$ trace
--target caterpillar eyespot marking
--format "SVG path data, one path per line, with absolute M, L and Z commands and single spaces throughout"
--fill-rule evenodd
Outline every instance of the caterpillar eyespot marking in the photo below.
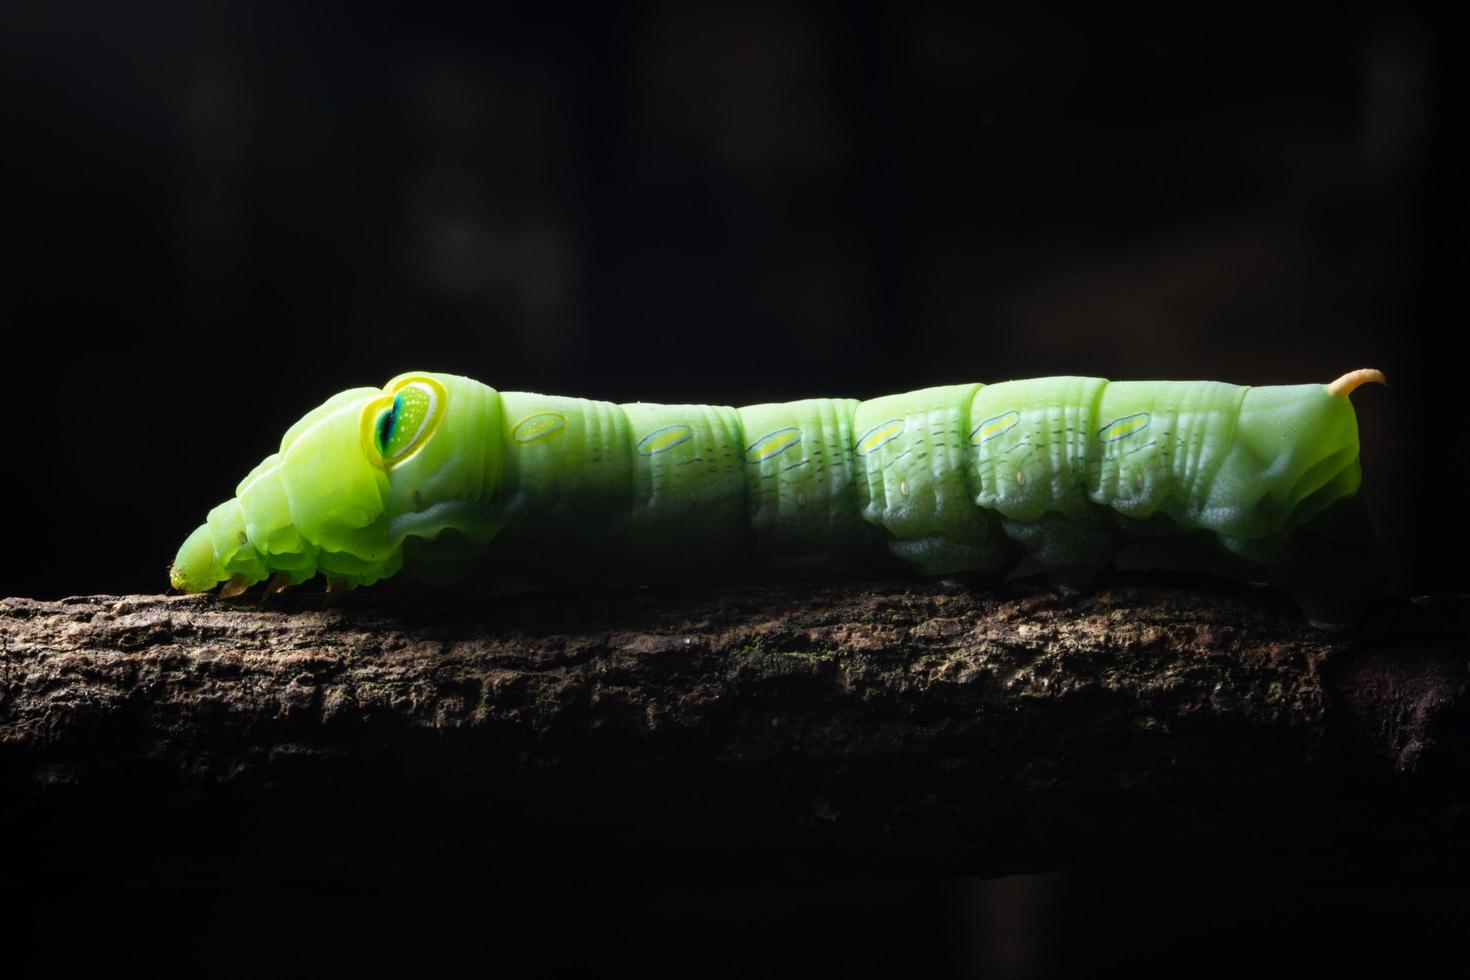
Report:
M 392 426 L 380 425 L 379 431 L 382 436 L 382 455 L 386 461 L 398 461 L 418 445 L 427 427 L 435 421 L 438 398 L 431 386 L 422 382 L 413 382 L 404 386 L 396 392 L 391 411 L 383 421 L 392 421 Z
M 746 449 L 745 455 L 748 462 L 760 462 L 777 456 L 801 442 L 802 436 L 801 429 L 794 427 L 789 427 L 766 434 Z
M 541 413 L 524 418 L 512 429 L 512 437 L 515 442 L 523 444 L 546 438 L 564 429 L 567 422 L 562 415 L 551 413 Z
M 986 420 L 974 428 L 970 434 L 970 441 L 972 445 L 978 445 L 984 443 L 1005 433 L 1019 423 L 1021 416 L 1019 411 L 1012 410 Z
M 906 421 L 900 418 L 887 421 L 876 426 L 867 431 L 857 442 L 855 452 L 860 456 L 866 456 L 871 454 L 881 447 L 899 436 L 904 430 L 906 426 Z
M 1098 431 L 1098 439 L 1103 442 L 1113 442 L 1126 438 L 1146 429 L 1150 423 L 1149 412 L 1139 412 L 1115 420 Z
M 659 428 L 645 436 L 637 443 L 636 450 L 640 455 L 649 456 L 664 452 L 692 438 L 694 433 L 692 427 L 680 423 Z
M 490 562 L 487 582 L 573 582 L 591 574 L 615 581 L 682 583 L 759 567 L 940 575 L 962 572 L 1004 573 L 1023 551 L 1051 569 L 1096 570 L 1131 540 L 1165 533 L 1265 568 L 1331 553 L 1336 573 L 1373 550 L 1321 551 L 1345 533 L 1369 533 L 1341 508 L 1361 505 L 1356 414 L 1348 396 L 1382 375 L 1366 368 L 1327 384 L 1251 387 L 1213 382 L 1121 382 L 1075 377 L 948 385 L 874 399 L 821 398 L 745 407 L 608 403 L 497 390 L 466 377 L 426 372 L 403 374 L 383 386 L 342 391 L 305 415 L 183 543 L 170 570 L 170 584 L 179 591 L 236 593 L 255 583 L 298 584 L 323 574 L 335 589 L 369 585 L 403 571 L 441 579 Z M 1297 533 L 1313 535 L 1311 548 L 1296 547 Z M 641 461 L 689 445 L 654 465 Z

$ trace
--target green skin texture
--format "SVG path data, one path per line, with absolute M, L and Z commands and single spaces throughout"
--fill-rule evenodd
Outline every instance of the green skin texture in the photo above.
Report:
M 343 391 L 307 415 L 183 544 L 171 569 L 171 584 L 185 593 L 252 584 L 272 576 L 298 584 L 322 572 L 334 588 L 373 584 L 404 569 L 434 583 L 485 570 L 529 584 L 594 581 L 655 582 L 724 578 L 749 568 L 818 575 L 900 568 L 926 575 L 1003 572 L 1023 549 L 1050 568 L 1096 569 L 1130 538 L 1157 533 L 1209 532 L 1226 551 L 1265 566 L 1282 561 L 1292 531 L 1360 488 L 1357 424 L 1349 399 L 1318 384 L 1248 388 L 1216 382 L 1120 382 L 1068 377 L 937 387 L 869 400 L 817 399 L 743 407 L 614 403 L 495 390 L 465 377 L 413 371 L 385 387 Z M 375 440 L 387 391 L 416 377 L 442 385 L 427 437 L 397 459 L 385 460 Z

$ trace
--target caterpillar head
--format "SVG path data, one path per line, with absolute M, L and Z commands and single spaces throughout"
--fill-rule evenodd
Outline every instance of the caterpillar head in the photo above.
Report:
M 492 535 L 483 508 L 498 477 L 498 441 L 483 434 L 498 431 L 499 400 L 494 390 L 464 377 L 412 371 L 394 378 L 383 388 L 357 388 L 337 394 L 288 429 L 277 452 L 263 461 L 238 485 L 235 497 L 214 509 L 180 549 L 170 572 L 171 585 L 185 592 L 207 591 L 222 581 L 232 593 L 275 574 L 278 584 L 299 583 L 322 570 L 333 585 L 368 584 L 394 574 L 403 564 L 405 539 L 435 540 L 448 527 L 482 544 Z

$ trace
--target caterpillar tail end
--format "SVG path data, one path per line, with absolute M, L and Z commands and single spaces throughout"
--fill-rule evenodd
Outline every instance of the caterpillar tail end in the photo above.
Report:
M 1344 374 L 1326 386 L 1328 395 L 1348 397 L 1355 390 L 1365 384 L 1375 383 L 1387 386 L 1386 378 L 1382 371 L 1371 368 L 1362 368 Z
M 173 588 L 184 593 L 200 593 L 209 591 L 221 582 L 230 579 L 230 574 L 220 567 L 216 560 L 214 548 L 208 525 L 200 526 L 188 537 L 180 548 L 170 568 L 170 583 Z

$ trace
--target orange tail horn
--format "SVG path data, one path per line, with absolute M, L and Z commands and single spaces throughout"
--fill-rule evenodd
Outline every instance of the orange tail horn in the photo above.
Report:
M 1327 386 L 1328 393 L 1334 396 L 1341 395 L 1346 397 L 1359 387 L 1368 383 L 1388 384 L 1383 373 L 1377 369 L 1365 368 L 1345 373 Z

